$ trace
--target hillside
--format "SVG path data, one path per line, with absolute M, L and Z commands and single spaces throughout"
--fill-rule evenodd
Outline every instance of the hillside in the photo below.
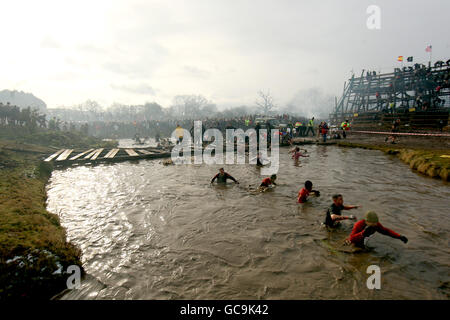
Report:
M 32 94 L 21 91 L 11 90 L 2 90 L 0 93 L 0 102 L 4 104 L 9 102 L 11 105 L 15 105 L 21 108 L 25 108 L 29 106 L 32 108 L 38 108 L 41 113 L 45 113 L 47 111 L 47 107 L 46 103 L 42 100 L 36 97 Z

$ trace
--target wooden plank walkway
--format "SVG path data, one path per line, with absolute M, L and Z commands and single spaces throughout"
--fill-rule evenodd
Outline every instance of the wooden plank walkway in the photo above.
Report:
M 88 150 L 83 152 L 78 154 L 79 155 L 73 156 L 73 157 L 68 160 L 71 160 L 72 161 L 77 159 L 83 156 L 88 153 L 93 151 L 95 149 L 90 149 Z
M 95 154 L 92 156 L 91 160 L 96 160 L 97 158 L 101 153 L 104 149 L 105 148 L 99 148 L 101 149 L 97 149 Z
M 102 158 L 114 158 L 114 157 L 118 152 L 121 149 L 112 149 Z
M 106 149 L 103 148 L 99 149 L 90 149 L 80 153 L 70 157 L 71 153 L 75 150 L 71 149 L 62 149 L 48 157 L 45 161 L 54 161 L 55 164 L 66 166 L 85 164 L 110 163 L 130 160 L 143 159 L 153 159 L 169 157 L 171 156 L 170 150 L 162 150 L 154 148 L 125 148 L 120 148 Z
M 139 156 L 138 153 L 137 153 L 132 149 L 125 149 L 125 151 L 129 154 L 127 155 L 134 156 Z
M 65 149 L 61 149 L 44 160 L 44 161 L 48 162 L 52 160 L 62 153 L 62 151 L 63 153 Z
M 138 149 L 136 150 L 142 153 L 143 154 L 147 154 L 145 155 L 150 154 L 152 153 L 148 151 L 143 149 Z
M 59 155 L 59 157 L 55 160 L 58 161 L 66 160 L 68 157 L 73 151 L 73 149 L 66 149 L 63 153 Z
M 93 151 L 89 153 L 89 154 L 84 157 L 84 159 L 88 159 L 92 157 L 96 152 L 98 150 L 93 150 Z

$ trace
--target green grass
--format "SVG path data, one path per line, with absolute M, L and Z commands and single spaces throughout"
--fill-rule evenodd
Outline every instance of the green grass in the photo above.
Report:
M 43 146 L 53 148 L 82 148 L 113 147 L 117 145 L 116 142 L 104 142 L 97 138 L 84 135 L 76 131 L 54 131 L 43 129 L 37 129 L 33 132 L 31 132 L 26 128 L 2 126 L 4 127 L 0 127 L 0 137 L 4 140 L 13 141 L 18 145 L 22 144 L 33 145 L 32 148 L 37 148 L 37 146 Z
M 45 156 L 53 152 L 55 148 L 71 147 L 76 148 L 84 148 L 96 146 L 103 147 L 116 146 L 110 143 L 106 144 L 94 138 L 82 137 L 77 134 L 48 132 L 43 132 L 35 137 L 26 139 L 26 135 L 20 134 L 18 140 L 0 140 L 0 300 L 6 298 L 33 298 L 48 299 L 66 288 L 67 273 L 53 274 L 61 265 L 64 272 L 69 265 L 77 265 L 81 267 L 81 250 L 67 241 L 65 229 L 61 225 L 58 215 L 46 211 L 46 197 L 45 186 L 51 174 L 52 165 L 41 160 Z M 23 144 L 23 138 L 27 141 L 40 142 L 37 144 Z M 52 143 L 52 147 L 45 146 L 48 142 Z M 70 145 L 64 145 L 68 140 L 70 138 Z

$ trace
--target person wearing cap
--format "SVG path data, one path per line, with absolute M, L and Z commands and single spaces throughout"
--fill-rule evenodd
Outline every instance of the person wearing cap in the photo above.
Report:
M 226 183 L 227 179 L 231 179 L 233 181 L 237 184 L 239 184 L 239 182 L 233 177 L 229 174 L 224 171 L 224 168 L 220 168 L 219 171 L 219 173 L 215 175 L 211 181 L 211 185 L 217 178 L 217 182 L 220 183 Z
M 346 244 L 353 244 L 359 247 L 364 247 L 364 239 L 370 236 L 376 232 L 389 236 L 393 238 L 399 239 L 405 243 L 407 243 L 408 239 L 392 230 L 386 228 L 379 223 L 378 217 L 376 213 L 372 211 L 368 211 L 365 216 L 365 218 L 357 222 L 354 226 L 350 235 L 346 240 Z

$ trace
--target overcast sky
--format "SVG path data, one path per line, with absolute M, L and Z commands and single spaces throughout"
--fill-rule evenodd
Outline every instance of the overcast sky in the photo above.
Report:
M 433 48 L 433 59 L 450 59 L 450 18 L 450 1 L 385 0 L 257 1 L 212 0 L 116 1 L 81 0 L 71 1 L 11 1 L 1 0 L 0 5 L 0 31 L 2 48 L 0 52 L 0 89 L 21 90 L 32 93 L 46 102 L 49 107 L 77 104 L 91 98 L 106 106 L 112 103 L 141 104 L 147 101 L 154 101 L 166 107 L 170 105 L 174 96 L 180 94 L 201 94 L 222 107 L 246 104 L 254 106 L 257 90 L 270 90 L 277 104 L 284 107 L 301 91 L 319 87 L 327 94 L 340 95 L 352 69 L 357 73 L 364 69 L 388 71 L 399 64 L 396 56 L 413 56 L 416 62 L 426 62 L 430 58 L 424 47 L 431 44 Z M 378 5 L 381 10 L 381 30 L 369 30 L 365 24 L 369 16 L 365 11 L 369 5 Z

